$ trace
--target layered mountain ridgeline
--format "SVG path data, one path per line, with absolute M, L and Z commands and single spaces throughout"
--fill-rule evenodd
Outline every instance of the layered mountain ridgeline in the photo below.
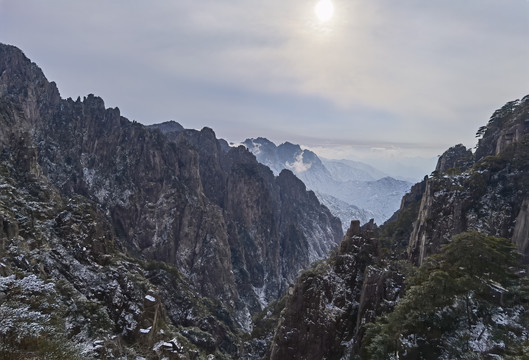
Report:
M 382 228 L 354 221 L 340 246 L 328 259 L 321 260 L 295 280 L 297 272 L 340 240 L 340 224 L 290 170 L 275 175 L 244 148 L 231 148 L 209 129 L 187 130 L 172 122 L 148 128 L 119 116 L 119 109 L 105 109 L 103 101 L 93 95 L 76 101 L 61 99 L 55 85 L 16 48 L 1 45 L 0 52 L 0 357 L 8 359 L 39 357 L 62 359 L 94 358 L 247 359 L 313 359 L 522 358 L 529 350 L 529 284 L 512 243 L 527 257 L 528 229 L 529 97 L 505 105 L 477 132 L 481 137 L 475 154 L 458 145 L 441 156 L 435 171 L 402 198 L 399 211 Z M 276 302 L 270 302 L 286 291 L 287 295 Z
M 66 331 L 68 341 L 98 342 L 96 347 L 106 354 L 129 351 L 117 339 L 125 338 L 125 345 L 144 343 L 130 333 L 149 338 L 146 348 L 134 348 L 140 353 L 153 350 L 153 340 L 167 341 L 157 348 L 179 352 L 176 359 L 216 353 L 229 358 L 239 358 L 242 341 L 233 334 L 252 327 L 251 314 L 282 295 L 301 270 L 336 246 L 342 238 L 341 224 L 290 171 L 283 171 L 277 177 L 244 148 L 229 148 L 225 141 L 217 140 L 212 129 L 186 130 L 172 123 L 149 128 L 121 117 L 118 109 L 106 109 L 102 99 L 90 95 L 81 100 L 61 99 L 55 84 L 47 81 L 40 69 L 14 47 L 0 44 L 0 140 L 3 167 L 2 192 L 2 275 L 9 283 L 0 294 L 14 296 L 32 311 L 37 311 L 37 304 L 22 302 L 32 294 L 21 292 L 11 293 L 14 282 L 30 277 L 43 286 L 53 288 L 63 285 L 76 294 L 70 303 L 59 293 L 56 303 L 66 304 L 62 309 L 86 324 L 90 314 L 78 312 L 77 298 L 87 302 L 107 320 L 100 336 L 96 329 Z M 162 321 L 168 328 L 141 323 L 139 316 L 151 305 L 150 298 L 155 298 L 152 322 Z M 40 340 L 38 334 L 29 333 L 22 339 L 14 332 L 11 345 Z M 124 294 L 133 291 L 129 304 L 114 293 Z M 120 349 L 108 350 L 104 344 L 108 340 Z M 53 315 L 53 309 L 40 314 L 46 319 Z M 168 345 L 169 334 L 177 336 L 172 346 Z M 13 307 L 5 310 L 17 315 L 20 309 Z M 63 326 L 80 327 L 67 321 Z M 19 206 L 20 212 L 7 212 Z
M 378 223 L 384 223 L 399 207 L 401 198 L 410 189 L 410 183 L 392 178 L 372 167 L 363 163 L 344 160 L 322 160 L 313 152 L 291 143 L 287 142 L 277 146 L 266 138 L 246 139 L 243 144 L 256 156 L 257 160 L 271 168 L 274 172 L 278 173 L 283 169 L 289 169 L 305 183 L 309 189 L 314 190 L 320 201 L 328 207 L 336 216 L 340 217 L 345 231 L 351 220 L 357 219 L 366 224 L 372 217 Z
M 260 337 L 269 339 L 271 358 L 318 359 L 410 359 L 495 358 L 518 359 L 529 351 L 529 284 L 526 267 L 521 260 L 528 258 L 527 208 L 529 189 L 529 95 L 521 100 L 509 103 L 494 114 L 486 127 L 481 128 L 478 134 L 481 138 L 474 154 L 461 145 L 451 148 L 440 157 L 435 171 L 413 187 L 402 199 L 400 210 L 382 227 L 367 233 L 351 228 L 337 254 L 302 274 L 282 304 L 283 310 L 269 312 L 278 319 L 279 326 Z M 356 264 L 342 273 L 336 265 L 344 263 L 343 256 Z M 299 356 L 300 347 L 311 349 Z M 345 246 L 352 241 L 356 246 Z

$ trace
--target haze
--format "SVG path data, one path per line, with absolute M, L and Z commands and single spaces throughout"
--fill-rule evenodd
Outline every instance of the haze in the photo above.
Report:
M 235 0 L 229 2 L 211 1 L 132 1 L 0 0 L 0 41 L 18 46 L 43 69 L 48 79 L 57 83 L 62 96 L 75 98 L 92 93 L 102 97 L 108 107 L 119 107 L 125 117 L 146 124 L 175 120 L 189 128 L 212 127 L 219 137 L 238 143 L 246 138 L 262 136 L 278 143 L 289 141 L 308 147 L 325 157 L 363 160 L 395 175 L 417 178 L 432 171 L 435 158 L 450 146 L 461 143 L 472 148 L 476 130 L 487 122 L 493 111 L 509 101 L 529 94 L 529 45 L 529 2 L 525 0 L 399 0 L 333 0 L 334 14 L 328 21 L 320 22 L 313 11 L 317 1 Z

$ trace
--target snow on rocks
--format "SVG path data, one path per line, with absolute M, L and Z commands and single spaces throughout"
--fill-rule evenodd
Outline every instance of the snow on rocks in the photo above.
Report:
M 150 332 L 152 328 L 152 326 L 149 327 L 144 329 L 145 328 L 141 328 L 140 327 L 139 332 L 143 334 L 147 334 L 150 333 Z

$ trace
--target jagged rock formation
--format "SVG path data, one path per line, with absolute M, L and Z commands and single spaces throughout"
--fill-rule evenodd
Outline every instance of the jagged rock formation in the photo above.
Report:
M 487 125 L 477 133 L 482 136 L 472 160 L 468 151 L 461 146 L 449 149 L 439 160 L 437 167 L 438 173 L 427 180 L 418 215 L 410 239 L 408 252 L 411 260 L 417 264 L 421 264 L 426 256 L 439 252 L 440 246 L 448 242 L 453 235 L 469 230 L 476 230 L 492 235 L 512 239 L 527 258 L 529 239 L 526 226 L 526 205 L 529 188 L 527 173 L 529 166 L 529 95 L 521 100 L 509 103 L 494 113 Z
M 482 136 L 478 143 L 478 146 L 475 153 L 475 157 L 476 161 L 481 160 L 488 156 L 498 155 L 510 145 L 521 141 L 525 137 L 528 132 L 529 126 L 529 121 L 527 117 L 527 96 L 521 100 L 517 100 L 509 102 L 499 109 L 494 112 L 487 125 L 482 127 L 478 131 L 477 136 Z
M 325 257 L 341 240 L 340 222 L 321 206 L 312 192 L 307 192 L 304 184 L 289 171 L 284 169 L 276 178 L 269 168 L 258 163 L 253 155 L 243 147 L 233 148 L 226 147 L 226 143 L 216 139 L 212 130 L 207 128 L 200 131 L 192 130 L 181 130 L 174 126 L 166 135 L 173 141 L 177 143 L 185 139 L 198 151 L 200 160 L 199 164 L 201 180 L 206 196 L 223 210 L 223 216 L 227 227 L 232 256 L 237 256 L 232 261 L 237 264 L 235 273 L 237 284 L 246 289 L 243 296 L 252 307 L 252 312 L 260 308 L 283 293 L 287 286 L 295 281 L 299 270 L 307 267 L 312 261 Z M 249 297 L 252 293 L 258 296 Z
M 81 196 L 66 197 L 44 176 L 36 160 L 36 151 L 20 142 L 4 148 L 0 157 L 0 215 L 2 226 L 0 232 L 0 330 L 3 339 L 0 345 L 0 358 L 11 358 L 14 349 L 23 348 L 40 358 L 64 359 L 82 356 L 102 358 L 134 357 L 138 355 L 188 359 L 205 358 L 207 354 L 224 354 L 237 357 L 239 342 L 238 330 L 232 315 L 217 301 L 202 297 L 176 268 L 160 262 L 149 262 L 127 255 L 121 249 L 124 245 L 114 234 L 113 227 L 99 205 Z M 29 164 L 30 168 L 20 166 L 21 162 Z
M 353 221 L 336 254 L 303 273 L 289 293 L 270 347 L 270 359 L 341 359 L 359 346 L 359 342 L 364 332 L 363 325 L 383 312 L 391 310 L 398 299 L 403 285 L 403 277 L 397 270 L 376 266 L 379 246 L 370 229 L 360 229 L 360 221 Z
M 359 347 L 366 330 L 365 324 L 376 320 L 378 315 L 389 314 L 405 291 L 403 279 L 416 272 L 406 260 L 406 248 L 410 261 L 421 265 L 428 256 L 439 253 L 441 245 L 451 241 L 453 235 L 470 230 L 478 230 L 484 234 L 510 238 L 525 255 L 527 262 L 529 243 L 529 220 L 528 216 L 529 170 L 529 95 L 520 101 L 510 103 L 494 114 L 487 128 L 480 129 L 483 136 L 475 155 L 461 145 L 450 149 L 440 157 L 436 170 L 417 184 L 403 197 L 400 208 L 384 226 L 376 231 L 380 251 L 370 247 L 374 242 L 360 232 L 358 223 L 352 224 L 337 254 L 333 257 L 304 273 L 286 298 L 270 348 L 271 358 L 322 359 L 362 358 Z M 485 292 L 492 320 L 485 315 L 474 318 L 467 323 L 486 324 L 469 326 L 459 332 L 456 326 L 446 338 L 467 331 L 488 352 L 494 353 L 492 337 L 487 331 L 509 332 L 511 328 L 520 333 L 522 343 L 527 335 L 527 323 L 522 319 L 524 299 L 510 304 L 513 310 L 508 316 L 503 313 L 501 294 L 511 293 L 484 275 Z M 411 337 L 398 340 L 414 350 L 413 337 L 424 337 L 419 328 Z M 370 342 L 378 335 L 377 331 L 386 318 L 382 317 L 375 327 L 371 327 Z M 472 289 L 468 291 L 467 306 L 477 308 Z M 369 349 L 369 353 L 378 353 L 381 359 L 388 355 L 379 347 Z M 412 297 L 419 303 L 427 304 L 420 294 L 412 291 Z M 424 277 L 434 286 L 442 286 L 442 281 Z M 346 264 L 346 270 L 343 274 L 336 264 Z M 498 315 L 509 317 L 505 322 L 496 319 Z M 439 334 L 431 343 L 444 338 L 445 334 Z M 464 277 L 464 268 L 460 266 L 455 268 Z M 477 345 L 466 345 L 479 354 Z M 443 276 L 442 272 L 436 273 L 432 269 L 432 276 Z M 394 334 L 390 331 L 385 335 L 390 339 Z M 420 317 L 422 313 L 413 314 L 411 318 Z M 409 353 L 407 358 L 421 355 Z M 355 244 L 348 252 L 348 244 Z M 452 349 L 458 349 L 458 344 L 453 344 Z M 429 272 L 428 266 L 420 271 Z
M 67 271 L 80 272 L 67 280 L 80 294 L 111 310 L 107 290 L 90 290 L 92 280 L 104 283 L 112 281 L 105 274 L 119 271 L 147 285 L 134 293 L 130 306 L 141 309 L 147 289 L 152 287 L 157 304 L 164 304 L 156 314 L 174 326 L 195 326 L 199 329 L 180 329 L 178 333 L 189 340 L 197 351 L 218 352 L 237 358 L 239 342 L 225 339 L 241 328 L 250 329 L 252 325 L 250 315 L 281 295 L 301 270 L 336 246 L 342 238 L 341 224 L 291 172 L 285 170 L 277 177 L 244 148 L 229 148 L 226 142 L 217 140 L 212 129 L 185 130 L 175 122 L 149 128 L 121 117 L 118 109 L 106 109 L 103 100 L 93 95 L 78 100 L 61 99 L 55 84 L 47 81 L 41 70 L 14 47 L 0 44 L 0 139 L 2 162 L 9 171 L 4 174 L 6 185 L 14 175 L 18 180 L 13 189 L 25 189 L 26 182 L 37 181 L 47 183 L 36 190 L 43 198 L 36 207 L 57 208 L 43 219 L 29 210 L 26 216 L 0 214 L 0 240 L 5 277 L 19 269 L 39 275 L 35 267 L 23 268 L 13 251 L 30 246 L 30 239 L 57 227 L 63 232 L 42 242 L 48 252 L 53 253 L 58 245 L 65 247 L 43 272 L 55 274 L 55 267 L 67 278 Z M 126 334 L 139 331 L 136 325 L 142 321 L 134 314 L 128 323 L 111 316 L 111 333 Z M 73 210 L 63 211 L 69 199 L 76 199 L 94 217 L 73 216 Z M 219 305 L 209 306 L 204 318 L 191 320 L 182 311 L 190 314 L 199 310 L 202 296 Z M 160 271 L 151 273 L 141 266 L 147 261 L 160 262 Z M 80 229 L 69 245 L 60 243 L 62 238 L 69 238 L 68 226 Z M 127 264 L 105 267 L 119 256 L 130 256 Z M 12 198 L 1 198 L 4 209 L 12 208 Z M 28 210 L 33 206 L 30 198 L 21 198 Z M 173 269 L 181 275 L 171 275 L 165 269 Z M 181 296 L 180 287 L 186 288 L 187 293 Z M 87 279 L 73 278 L 86 273 Z M 36 223 L 40 224 L 38 229 L 28 228 Z M 28 254 L 32 261 L 41 258 Z M 126 287 L 127 281 L 115 278 Z M 86 257 L 85 252 L 93 254 L 94 258 Z M 59 279 L 53 274 L 48 281 Z M 47 192 L 55 194 L 51 201 Z
M 450 170 L 458 171 L 462 171 L 466 170 L 472 166 L 474 161 L 472 151 L 461 144 L 458 144 L 444 152 L 439 158 L 436 167 L 435 171 L 439 173 L 445 173 Z
M 271 168 L 275 173 L 279 173 L 283 169 L 289 169 L 306 184 L 307 188 L 315 191 L 320 201 L 332 210 L 335 215 L 341 218 L 345 232 L 351 220 L 359 220 L 363 223 L 367 223 L 372 218 L 379 223 L 383 223 L 397 210 L 403 195 L 409 190 L 411 183 L 394 179 L 365 164 L 349 161 L 323 161 L 313 152 L 291 143 L 287 142 L 277 146 L 266 138 L 246 139 L 243 144 L 256 156 L 257 160 Z
M 238 359 L 339 359 L 356 356 L 368 322 L 391 311 L 404 293 L 403 279 L 413 270 L 401 259 L 408 238 L 408 258 L 417 264 L 436 252 L 457 233 L 471 229 L 511 239 L 529 262 L 529 97 L 504 105 L 478 133 L 483 136 L 473 157 L 463 146 L 455 146 L 440 157 L 436 172 L 419 183 L 402 199 L 400 209 L 382 229 L 354 221 L 341 245 L 330 258 L 318 262 L 295 281 L 298 272 L 313 260 L 323 257 L 341 238 L 340 224 L 291 171 L 283 170 L 276 176 L 243 147 L 230 148 L 226 142 L 216 139 L 213 129 L 187 130 L 172 121 L 147 128 L 121 117 L 118 109 L 106 109 L 102 100 L 92 95 L 81 100 L 61 99 L 55 85 L 47 81 L 41 70 L 14 47 L 0 45 L 0 338 L 0 358 L 21 358 L 30 353 L 32 357 L 79 358 L 79 354 L 99 358 Z M 455 300 L 470 321 L 474 312 L 486 307 L 487 322 L 475 322 L 466 330 L 479 341 L 484 333 L 479 327 L 494 322 L 493 330 L 503 327 L 505 313 L 523 340 L 527 339 L 526 306 L 516 303 L 528 298 L 521 281 L 506 313 L 500 306 L 510 295 L 504 286 L 481 276 L 470 276 L 470 280 L 485 290 L 482 303 L 474 302 L 474 289 Z M 419 284 L 432 285 L 434 297 L 443 283 L 435 280 L 446 275 L 433 264 Z M 448 270 L 467 282 L 464 265 L 472 262 L 464 258 Z M 289 294 L 252 319 L 252 315 L 288 290 Z M 419 294 L 410 290 L 415 301 L 427 306 Z M 411 349 L 415 345 L 405 338 L 398 340 Z M 251 336 L 241 334 L 255 325 Z M 292 162 L 292 168 L 307 164 Z

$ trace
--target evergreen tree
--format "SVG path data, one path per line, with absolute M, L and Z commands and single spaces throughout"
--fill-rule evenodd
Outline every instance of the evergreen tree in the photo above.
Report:
M 408 280 L 406 293 L 393 312 L 368 325 L 362 345 L 363 359 L 408 359 L 469 358 L 487 353 L 505 356 L 517 356 L 528 336 L 527 308 L 528 304 L 528 282 L 517 251 L 509 240 L 486 235 L 473 231 L 456 235 L 450 243 L 444 246 L 439 254 L 429 257 L 414 276 Z

